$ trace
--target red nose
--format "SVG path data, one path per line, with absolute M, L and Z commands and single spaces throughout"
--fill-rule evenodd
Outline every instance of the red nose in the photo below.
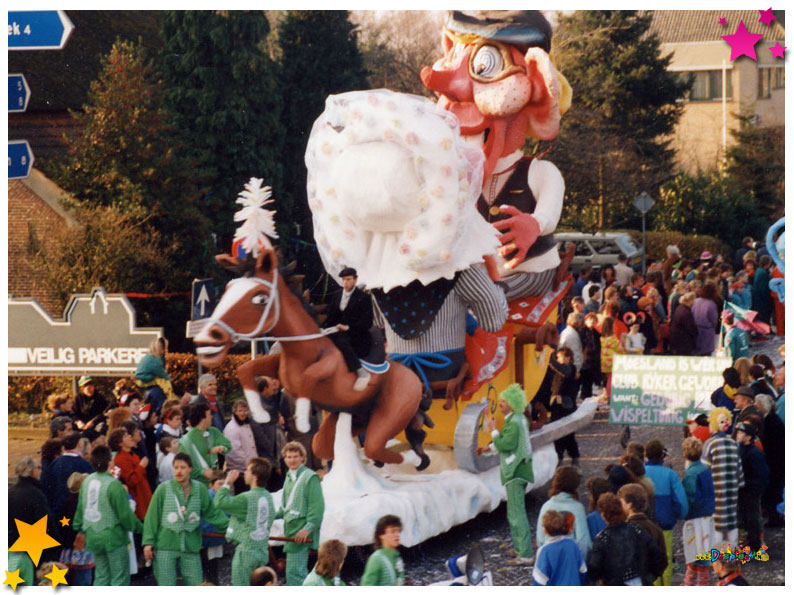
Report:
M 445 96 L 453 102 L 468 102 L 473 101 L 472 83 L 468 73 L 468 60 L 469 50 L 466 50 L 457 65 L 438 69 L 440 62 L 433 67 L 424 67 L 420 73 L 420 77 L 424 85 L 430 90 Z

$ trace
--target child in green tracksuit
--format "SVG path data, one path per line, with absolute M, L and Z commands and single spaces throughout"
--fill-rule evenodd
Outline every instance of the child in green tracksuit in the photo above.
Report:
M 255 569 L 269 563 L 268 539 L 275 513 L 272 497 L 264 487 L 270 476 L 271 466 L 267 459 L 257 457 L 250 459 L 244 474 L 245 482 L 251 490 L 235 496 L 230 496 L 230 488 L 239 476 L 239 471 L 231 470 L 215 498 L 214 507 L 232 516 L 226 534 L 227 540 L 234 542 L 236 547 L 232 562 L 231 577 L 233 586 L 250 586 L 250 574 Z
M 188 454 L 192 460 L 192 471 L 191 478 L 200 482 L 208 488 L 210 484 L 210 480 L 217 465 L 218 459 L 218 454 L 226 454 L 232 450 L 231 442 L 216 428 L 212 424 L 212 416 L 209 406 L 205 403 L 199 403 L 190 407 L 189 419 L 191 427 L 187 434 L 180 439 L 179 446 L 179 451 Z
M 320 547 L 318 551 L 318 557 L 316 565 L 303 582 L 303 586 L 345 586 L 345 582 L 341 580 L 340 574 L 347 552 L 347 546 L 342 542 L 336 539 L 332 539 L 324 542 Z
M 526 406 L 526 396 L 519 384 L 514 383 L 499 395 L 498 407 L 506 419 L 501 431 L 495 430 L 493 418 L 489 418 L 488 422 L 492 435 L 491 449 L 499 452 L 500 460 L 500 476 L 507 493 L 507 515 L 514 547 L 518 555 L 514 563 L 521 564 L 532 564 L 534 560 L 530 529 L 525 506 L 526 483 L 534 481 L 528 423 L 523 413 Z
M 376 549 L 367 561 L 361 581 L 361 586 L 403 586 L 405 579 L 404 564 L 397 549 L 399 545 L 402 525 L 399 517 L 392 515 L 386 515 L 378 520 L 375 530 L 374 546 Z
M 129 531 L 141 533 L 143 529 L 141 522 L 134 514 L 128 500 L 128 496 L 124 486 L 107 471 L 111 460 L 111 452 L 107 446 L 97 446 L 92 450 L 90 458 L 95 472 L 84 480 L 80 489 L 77 508 L 72 526 L 78 534 L 75 540 L 75 549 L 85 549 L 94 554 L 95 563 L 94 586 L 122 586 L 130 584 L 130 549 Z
M 308 574 L 308 565 L 309 550 L 318 543 L 321 525 L 324 512 L 324 500 L 319 478 L 316 473 L 305 466 L 306 450 L 300 442 L 290 441 L 282 448 L 282 455 L 288 470 L 283 489 L 281 506 L 277 512 L 275 518 L 284 518 L 284 535 L 295 540 L 285 543 L 284 550 L 286 557 L 286 581 L 288 586 L 301 586 Z
M 158 585 L 176 586 L 178 564 L 185 586 L 197 586 L 204 580 L 200 556 L 202 541 L 200 519 L 206 519 L 222 531 L 228 527 L 229 520 L 224 513 L 215 508 L 205 485 L 191 478 L 192 460 L 186 453 L 180 452 L 174 458 L 174 478 L 158 486 L 152 498 L 144 520 L 143 535 L 144 557 L 147 561 L 154 560 L 153 570 Z

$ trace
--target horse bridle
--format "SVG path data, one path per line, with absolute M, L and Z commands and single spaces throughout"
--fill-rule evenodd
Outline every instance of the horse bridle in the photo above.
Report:
M 243 340 L 253 340 L 273 329 L 278 322 L 280 317 L 280 301 L 278 298 L 278 270 L 274 266 L 273 281 L 268 281 L 255 276 L 234 279 L 227 284 L 227 288 L 238 282 L 249 280 L 264 286 L 269 290 L 269 298 L 264 310 L 255 329 L 249 333 L 240 333 L 235 330 L 228 324 L 219 318 L 208 318 L 206 324 L 215 324 L 221 327 L 230 335 L 233 344 Z M 265 329 L 263 329 L 265 323 L 273 307 L 275 302 L 274 318 L 273 322 Z
M 238 278 L 231 281 L 227 284 L 227 288 L 240 281 L 249 280 L 264 286 L 269 289 L 269 299 L 255 329 L 249 333 L 239 333 L 228 324 L 219 318 L 208 318 L 206 324 L 216 324 L 225 330 L 230 336 L 232 343 L 237 343 L 241 340 L 245 340 L 294 341 L 308 340 L 326 336 L 337 331 L 335 327 L 325 329 L 319 333 L 298 336 L 265 338 L 261 337 L 271 331 L 279 321 L 280 315 L 280 302 L 278 294 L 278 270 L 274 268 L 273 281 L 268 281 L 255 276 Z M 263 326 L 275 302 L 274 321 L 264 330 Z

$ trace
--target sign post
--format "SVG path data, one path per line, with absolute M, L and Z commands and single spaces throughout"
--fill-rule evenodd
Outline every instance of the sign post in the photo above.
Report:
M 30 90 L 23 74 L 8 74 L 9 93 L 8 98 L 8 113 L 21 113 L 26 111 L 30 95 Z
M 634 199 L 633 204 L 636 209 L 642 214 L 642 242 L 643 246 L 642 271 L 643 277 L 646 273 L 646 240 L 645 217 L 655 203 L 655 202 L 646 191 L 644 191 Z
M 34 157 L 27 140 L 9 141 L 8 148 L 8 179 L 19 179 L 28 177 L 34 161 Z
M 64 11 L 57 10 L 53 11 L 8 11 L 8 50 L 59 50 L 64 47 L 74 27 Z M 28 178 L 34 160 L 32 151 L 26 140 L 9 141 L 8 172 L 8 179 Z M 9 84 L 9 113 L 18 113 L 26 111 L 30 94 L 27 82 L 22 74 L 13 74 L 8 76 Z
M 56 50 L 64 47 L 74 27 L 63 10 L 49 11 L 8 11 L 8 50 Z

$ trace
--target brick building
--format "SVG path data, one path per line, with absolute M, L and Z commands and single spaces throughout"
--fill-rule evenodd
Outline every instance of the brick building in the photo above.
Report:
M 65 196 L 64 191 L 37 169 L 32 169 L 29 177 L 21 180 L 9 180 L 8 185 L 8 293 L 16 297 L 35 297 L 56 317 L 62 316 L 61 307 L 56 298 L 35 275 L 31 262 L 40 245 L 46 245 L 50 237 L 65 226 L 72 227 L 76 226 L 76 221 L 60 204 L 60 199 Z

